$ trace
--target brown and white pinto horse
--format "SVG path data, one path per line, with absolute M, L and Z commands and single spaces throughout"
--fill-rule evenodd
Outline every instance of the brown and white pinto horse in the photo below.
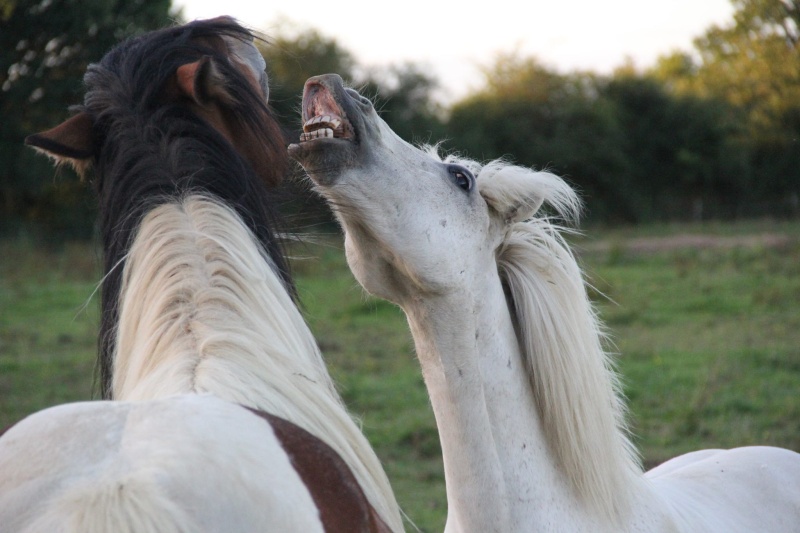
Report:
M 249 32 L 229 18 L 220 18 L 157 31 L 121 44 L 85 73 L 87 92 L 78 113 L 54 129 L 28 137 L 27 144 L 83 172 L 93 166 L 105 263 L 100 340 L 100 368 L 104 401 L 69 404 L 44 410 L 21 421 L 0 438 L 0 529 L 5 532 L 399 531 L 403 524 L 390 486 L 378 459 L 338 396 L 317 346 L 295 303 L 287 265 L 277 240 L 269 186 L 279 182 L 288 167 L 282 135 L 267 106 L 266 68 Z

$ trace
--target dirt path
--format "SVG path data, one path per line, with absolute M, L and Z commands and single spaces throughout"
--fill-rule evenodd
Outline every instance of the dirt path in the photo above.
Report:
M 762 233 L 750 235 L 728 236 L 688 234 L 680 234 L 663 237 L 654 237 L 607 240 L 584 243 L 580 246 L 581 250 L 588 252 L 606 252 L 613 249 L 619 249 L 636 253 L 652 253 L 684 249 L 721 249 L 744 248 L 777 248 L 787 246 L 798 240 L 788 235 L 780 233 Z

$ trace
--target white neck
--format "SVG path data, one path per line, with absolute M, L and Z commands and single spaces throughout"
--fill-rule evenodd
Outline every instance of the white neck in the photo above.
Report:
M 448 506 L 448 530 L 481 531 L 511 531 L 507 487 L 496 443 L 493 437 L 492 420 L 486 400 L 482 375 L 475 356 L 480 352 L 474 330 L 469 321 L 445 319 L 448 311 L 466 303 L 461 298 L 448 298 L 435 302 L 426 302 L 407 310 L 409 323 L 437 422 L 443 454 Z
M 447 529 L 455 531 L 504 531 L 539 530 L 534 525 L 548 523 L 548 511 L 557 499 L 555 518 L 563 519 L 564 506 L 575 507 L 570 498 L 568 486 L 560 477 L 549 452 L 533 402 L 532 390 L 522 366 L 523 362 L 499 277 L 495 271 L 486 274 L 477 292 L 429 298 L 404 305 L 438 425 L 443 453 L 449 512 Z
M 502 285 L 496 269 L 492 269 L 472 286 L 478 290 L 410 301 L 404 304 L 439 430 L 443 453 L 448 502 L 448 531 L 546 531 L 556 524 L 561 531 L 600 531 L 597 515 L 581 501 L 552 453 L 538 413 L 532 387 L 524 367 L 523 359 Z

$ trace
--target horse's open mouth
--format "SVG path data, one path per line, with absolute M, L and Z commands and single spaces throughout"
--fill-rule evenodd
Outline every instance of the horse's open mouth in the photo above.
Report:
M 317 83 L 306 87 L 302 105 L 303 132 L 300 136 L 300 143 L 323 138 L 335 138 L 351 140 L 355 137 L 353 128 L 342 109 L 337 103 L 331 91 L 321 84 Z
M 355 163 L 361 140 L 360 128 L 363 121 L 357 114 L 359 110 L 351 99 L 350 89 L 345 89 L 341 78 L 334 74 L 312 77 L 306 82 L 303 95 L 302 112 L 303 130 L 298 142 L 288 145 L 288 154 L 302 166 L 313 181 L 319 186 L 333 186 L 339 174 L 331 171 Z

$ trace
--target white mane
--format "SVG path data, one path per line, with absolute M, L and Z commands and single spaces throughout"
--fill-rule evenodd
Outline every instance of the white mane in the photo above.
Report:
M 563 234 L 572 231 L 557 224 L 547 216 L 531 217 L 545 204 L 569 224 L 578 220 L 582 206 L 576 192 L 557 175 L 512 165 L 502 160 L 496 160 L 484 165 L 455 156 L 447 156 L 445 162 L 457 162 L 475 171 L 481 194 L 491 206 L 501 211 L 507 225 L 506 234 L 496 253 L 498 270 L 509 291 L 515 328 L 529 378 L 533 387 L 539 414 L 551 451 L 576 491 L 583 500 L 610 519 L 619 519 L 626 513 L 640 482 L 642 470 L 638 453 L 628 437 L 625 405 L 621 400 L 620 385 L 611 360 L 603 348 L 604 331 L 587 294 L 583 274 Z M 428 154 L 436 155 L 436 147 L 426 147 Z
M 577 220 L 581 204 L 576 194 L 563 180 L 552 174 L 511 166 L 501 161 L 494 161 L 481 169 L 478 179 L 482 194 L 491 205 L 510 205 L 506 235 L 496 254 L 499 272 L 509 291 L 515 325 L 527 372 L 533 387 L 538 412 L 551 450 L 576 492 L 585 502 L 611 519 L 619 519 L 627 512 L 641 475 L 641 468 L 636 450 L 627 437 L 624 406 L 620 399 L 618 379 L 603 345 L 603 331 L 587 294 L 581 269 L 562 234 L 565 230 L 546 217 L 523 219 L 546 203 L 562 218 L 568 221 Z
M 143 219 L 129 254 L 123 274 L 113 382 L 114 397 L 120 400 L 154 399 L 185 393 L 210 393 L 227 400 L 267 411 L 297 424 L 331 445 L 351 468 L 371 503 L 393 530 L 402 530 L 402 523 L 393 492 L 376 455 L 346 409 L 333 384 L 313 336 L 263 250 L 232 209 L 206 197 L 195 195 L 156 208 Z

